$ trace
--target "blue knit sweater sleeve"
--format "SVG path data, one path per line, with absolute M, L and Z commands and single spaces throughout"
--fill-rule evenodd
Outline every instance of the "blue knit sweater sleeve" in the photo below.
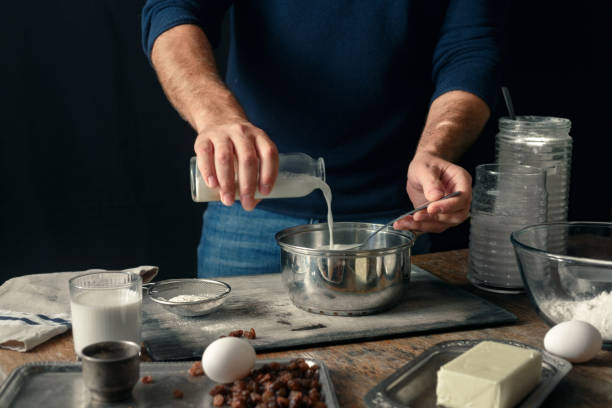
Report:
M 431 101 L 435 99 L 442 94 L 454 90 L 462 90 L 475 94 L 485 101 L 490 107 L 494 107 L 499 91 L 500 39 L 505 2 L 496 0 L 451 0 L 441 29 L 438 42 L 434 52 L 432 76 L 435 88 Z
M 200 26 L 205 32 L 213 47 L 218 43 L 220 35 L 220 29 L 224 14 L 233 1 L 225 0 L 147 0 L 141 14 L 142 46 L 146 55 L 150 59 L 153 44 L 157 37 L 165 31 L 175 26 L 183 24 L 194 24 Z

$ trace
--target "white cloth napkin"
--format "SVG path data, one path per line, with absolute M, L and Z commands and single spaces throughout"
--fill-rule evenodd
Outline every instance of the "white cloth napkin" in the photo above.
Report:
M 91 269 L 83 271 L 27 275 L 7 280 L 0 288 L 0 347 L 23 352 L 31 349 L 53 337 L 66 331 L 71 327 L 70 318 L 70 302 L 68 281 L 73 277 L 92 272 L 105 271 L 101 269 Z M 134 268 L 124 269 L 124 271 L 141 275 L 144 283 L 151 281 L 156 275 L 158 271 L 157 266 L 140 266 Z

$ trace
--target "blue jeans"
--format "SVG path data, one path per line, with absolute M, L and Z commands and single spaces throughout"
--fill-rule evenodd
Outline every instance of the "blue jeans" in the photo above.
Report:
M 277 244 L 274 236 L 279 230 L 299 225 L 320 223 L 328 220 L 294 217 L 258 209 L 248 212 L 244 211 L 238 202 L 229 208 L 219 202 L 210 202 L 205 212 L 201 237 L 198 249 L 198 277 L 203 278 L 210 277 L 272 273 L 280 272 L 280 249 Z M 425 253 L 429 251 L 430 244 L 428 236 L 424 234 L 418 238 L 412 250 L 412 254 Z M 390 218 L 378 218 L 358 221 L 385 224 Z

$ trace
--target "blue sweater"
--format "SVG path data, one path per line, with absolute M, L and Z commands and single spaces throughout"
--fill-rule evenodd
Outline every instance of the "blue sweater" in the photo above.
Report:
M 201 26 L 214 46 L 218 41 L 224 12 L 230 11 L 230 29 L 229 52 L 225 81 L 245 110 L 251 122 L 265 131 L 277 145 L 280 152 L 304 152 L 314 157 L 323 157 L 326 163 L 327 181 L 333 191 L 333 214 L 337 220 L 360 220 L 376 216 L 393 215 L 412 207 L 405 190 L 407 169 L 416 147 L 431 101 L 443 93 L 453 90 L 464 90 L 477 95 L 491 106 L 496 99 L 499 58 L 500 4 L 498 0 L 315 0 L 301 1 L 265 0 L 232 2 L 217 0 L 148 0 L 142 14 L 142 37 L 144 50 L 149 57 L 155 39 L 166 30 L 176 25 L 188 23 Z M 304 198 L 264 200 L 258 207 L 290 215 L 323 218 L 327 215 L 323 196 L 317 191 Z

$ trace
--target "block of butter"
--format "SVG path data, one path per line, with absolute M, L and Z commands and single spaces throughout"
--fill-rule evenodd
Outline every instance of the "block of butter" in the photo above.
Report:
M 491 341 L 483 341 L 464 353 L 441 367 L 437 373 L 437 404 L 449 408 L 469 407 L 474 408 L 509 408 L 514 406 L 519 402 L 539 383 L 541 375 L 542 357 L 538 351 Z

